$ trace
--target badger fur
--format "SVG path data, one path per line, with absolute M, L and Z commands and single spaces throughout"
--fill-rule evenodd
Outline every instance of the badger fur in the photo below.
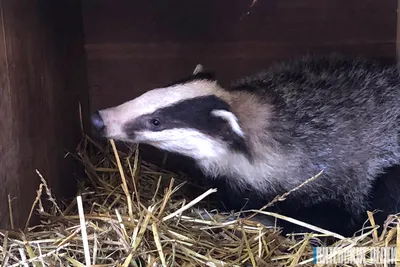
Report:
M 359 57 L 350 59 L 339 55 L 324 56 L 307 56 L 275 64 L 263 72 L 238 80 L 230 86 L 222 86 L 211 73 L 206 73 L 199 64 L 191 76 L 164 87 L 151 90 L 136 98 L 118 106 L 97 111 L 92 117 L 92 122 L 97 131 L 104 137 L 127 142 L 148 144 L 155 147 L 192 158 L 207 177 L 225 179 L 226 192 L 233 195 L 237 192 L 250 192 L 265 202 L 298 186 L 321 171 L 324 171 L 319 177 L 290 195 L 294 209 L 311 208 L 328 203 L 349 215 L 349 223 L 361 217 L 368 208 L 368 202 L 374 182 L 387 168 L 397 165 L 400 159 L 399 137 L 400 93 L 400 72 L 396 66 L 383 64 Z M 328 225 L 321 223 L 321 228 Z

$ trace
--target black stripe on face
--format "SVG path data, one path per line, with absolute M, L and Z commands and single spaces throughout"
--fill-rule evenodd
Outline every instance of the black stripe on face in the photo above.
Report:
M 135 132 L 144 130 L 149 131 L 162 131 L 167 129 L 180 128 L 187 128 L 195 129 L 214 138 L 220 139 L 228 143 L 231 149 L 242 153 L 249 154 L 248 148 L 244 139 L 235 133 L 227 121 L 219 117 L 214 116 L 210 113 L 214 110 L 225 110 L 230 111 L 230 106 L 223 100 L 213 95 L 210 95 L 181 101 L 173 105 L 159 109 L 150 114 L 143 115 L 128 123 L 124 126 L 124 130 L 130 138 L 134 138 Z M 159 123 L 155 124 L 155 120 Z

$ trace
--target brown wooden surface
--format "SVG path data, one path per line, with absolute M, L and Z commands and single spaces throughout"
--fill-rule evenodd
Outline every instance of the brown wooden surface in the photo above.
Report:
M 400 14 L 398 11 L 397 14 L 397 24 L 396 41 L 396 54 L 397 62 L 399 62 L 400 58 Z M 397 0 L 397 7 L 400 8 L 400 0 Z
M 86 71 L 81 20 L 80 0 L 53 1 L 49 0 L 0 0 L 1 7 L 0 56 L 1 67 L 0 84 L 0 183 L 0 228 L 10 228 L 7 195 L 13 199 L 12 204 L 15 227 L 24 227 L 26 218 L 34 201 L 40 180 L 34 169 L 39 170 L 46 179 L 56 197 L 74 195 L 75 179 L 75 165 L 71 157 L 64 158 L 67 151 L 73 152 L 81 136 L 79 123 L 78 102 L 82 102 L 84 112 L 88 105 Z
M 166 0 L 139 1 L 123 0 L 85 0 L 83 4 L 83 14 L 86 38 L 86 48 L 88 56 L 88 72 L 92 110 L 118 104 L 157 86 L 161 86 L 175 79 L 190 73 L 197 63 L 203 63 L 206 67 L 216 71 L 222 82 L 227 82 L 231 79 L 254 72 L 266 67 L 273 61 L 309 52 L 318 53 L 340 52 L 350 54 L 361 54 L 385 59 L 394 60 L 396 55 L 397 0 L 375 0 L 258 0 L 254 6 L 250 8 L 252 0 L 194 0 L 188 1 Z

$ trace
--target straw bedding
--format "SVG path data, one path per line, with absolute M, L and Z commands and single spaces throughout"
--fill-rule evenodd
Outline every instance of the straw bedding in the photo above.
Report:
M 400 244 L 400 230 L 396 216 L 389 218 L 382 234 L 378 237 L 371 213 L 368 225 L 374 226 L 365 229 L 350 239 L 304 224 L 322 234 L 299 233 L 296 237 L 287 237 L 280 235 L 279 229 L 268 229 L 250 219 L 240 219 L 237 214 L 212 214 L 200 213 L 198 208 L 213 209 L 210 197 L 216 190 L 206 190 L 191 183 L 189 177 L 170 173 L 140 159 L 139 148 L 134 149 L 127 153 L 118 151 L 113 141 L 106 145 L 100 145 L 85 135 L 73 156 L 84 165 L 87 177 L 80 183 L 77 198 L 68 203 L 57 203 L 46 183 L 46 179 L 37 172 L 41 182 L 36 199 L 32 207 L 32 212 L 39 213 L 41 220 L 39 225 L 28 225 L 24 231 L 0 231 L 0 266 L 172 266 L 313 266 L 312 247 L 323 245 L 322 236 L 332 235 L 339 250 L 345 250 L 357 246 L 365 247 L 395 245 Z M 43 206 L 43 198 L 52 203 L 46 210 Z M 281 218 L 301 224 L 303 223 L 281 216 Z M 269 215 L 279 217 L 279 213 Z

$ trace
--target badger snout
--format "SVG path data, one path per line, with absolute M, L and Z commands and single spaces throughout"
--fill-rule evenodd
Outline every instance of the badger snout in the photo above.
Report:
M 98 110 L 91 115 L 91 123 L 96 131 L 100 133 L 103 132 L 103 131 L 105 127 L 104 121 L 99 112 Z
M 123 128 L 124 122 L 120 120 L 120 116 L 118 112 L 115 112 L 115 108 L 107 109 L 98 110 L 93 113 L 90 118 L 91 123 L 94 134 L 101 138 L 105 138 L 117 140 L 127 140 L 129 139 L 126 133 Z

